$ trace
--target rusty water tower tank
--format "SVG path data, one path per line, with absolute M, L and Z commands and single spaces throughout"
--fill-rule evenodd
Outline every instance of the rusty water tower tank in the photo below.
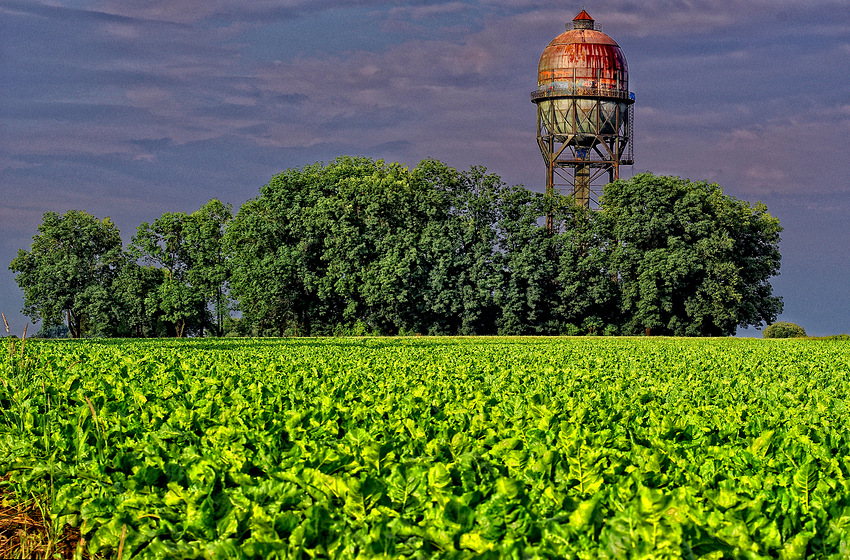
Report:
M 557 189 L 568 191 L 581 206 L 597 205 L 602 186 L 593 186 L 598 179 L 605 178 L 605 183 L 619 179 L 619 166 L 633 164 L 632 145 L 632 128 L 634 95 L 629 92 L 629 76 L 627 62 L 619 45 L 599 27 L 586 11 L 582 10 L 567 27 L 566 31 L 552 40 L 542 53 L 538 67 L 538 87 L 531 95 L 531 101 L 537 105 L 537 140 L 547 167 L 547 194 Z

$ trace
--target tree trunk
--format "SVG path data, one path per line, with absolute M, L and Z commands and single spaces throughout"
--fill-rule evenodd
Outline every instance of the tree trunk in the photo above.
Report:
M 72 315 L 71 310 L 67 309 L 66 311 L 67 315 L 68 327 L 72 338 L 77 339 L 81 338 L 81 318 Z
M 216 300 L 215 304 L 216 320 L 216 336 L 221 337 L 223 334 L 223 320 L 222 301 L 223 297 L 222 290 L 219 286 L 216 290 Z

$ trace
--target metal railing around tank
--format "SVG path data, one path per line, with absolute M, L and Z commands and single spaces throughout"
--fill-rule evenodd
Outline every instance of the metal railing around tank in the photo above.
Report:
M 577 86 L 563 87 L 557 87 L 553 86 L 543 89 L 537 89 L 531 93 L 531 101 L 534 102 L 540 99 L 548 98 L 571 97 L 600 97 L 621 99 L 630 101 L 634 101 L 634 94 L 616 88 L 600 87 L 581 87 Z
M 566 30 L 568 31 L 583 28 L 577 26 L 575 21 L 571 21 L 566 24 Z M 593 26 L 593 30 L 603 32 L 603 25 L 600 23 L 594 21 Z

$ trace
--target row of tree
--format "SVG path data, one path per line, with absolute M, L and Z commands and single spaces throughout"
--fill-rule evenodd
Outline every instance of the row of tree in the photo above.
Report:
M 718 185 L 643 174 L 607 185 L 598 212 L 577 207 L 569 196 L 544 196 L 518 186 L 508 187 L 497 176 L 475 167 L 463 173 L 431 159 L 412 168 L 360 158 L 341 158 L 327 165 L 319 164 L 278 174 L 234 215 L 230 207 L 214 199 L 194 213 L 167 213 L 151 224 L 143 223 L 125 250 L 114 224 L 79 211 L 46 214 L 29 252 L 21 250 L 10 265 L 25 295 L 25 313 L 50 325 L 65 321 L 73 337 L 89 333 L 109 336 L 220 335 L 229 332 L 246 335 L 393 334 L 622 334 L 729 335 L 739 327 L 769 325 L 782 309 L 781 299 L 773 295 L 769 280 L 779 270 L 779 223 L 761 203 L 754 205 L 724 195 Z M 546 215 L 553 216 L 554 232 L 544 226 Z
M 117 337 L 152 337 L 214 334 L 221 335 L 230 310 L 227 289 L 228 270 L 222 242 L 226 224 L 232 219 L 231 207 L 213 199 L 194 213 L 166 213 L 151 224 L 141 224 L 128 247 L 124 249 L 119 230 L 108 217 L 101 220 L 83 211 L 71 210 L 62 215 L 52 212 L 45 213 L 29 251 L 20 250 L 9 266 L 26 297 L 23 312 L 35 322 L 44 321 L 42 333 L 67 333 L 75 339 L 85 335 Z

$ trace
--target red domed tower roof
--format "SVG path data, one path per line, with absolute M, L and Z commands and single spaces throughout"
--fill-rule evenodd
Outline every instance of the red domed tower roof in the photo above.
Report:
M 594 21 L 592 17 L 583 9 L 582 10 L 573 20 L 575 23 L 575 21 L 584 20 L 588 20 L 592 22 Z
M 618 97 L 628 97 L 628 68 L 626 60 L 618 44 L 609 36 L 601 31 L 594 29 L 594 19 L 583 9 L 567 27 L 566 31 L 551 41 L 542 53 L 538 68 L 538 88 L 542 90 L 551 88 L 562 89 L 576 88 L 606 90 Z

